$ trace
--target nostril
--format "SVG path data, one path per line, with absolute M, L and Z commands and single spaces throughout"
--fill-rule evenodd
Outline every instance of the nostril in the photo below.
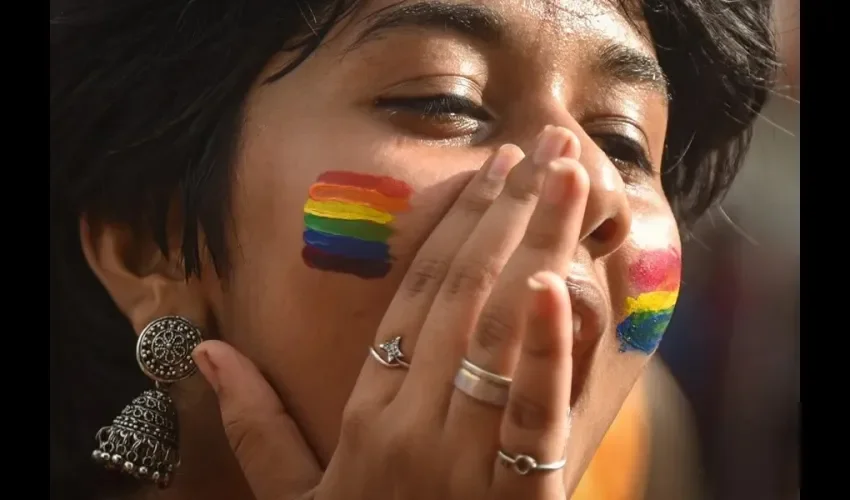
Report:
M 606 242 L 615 237 L 617 230 L 617 226 L 613 219 L 607 219 L 591 233 L 590 237 L 597 242 Z

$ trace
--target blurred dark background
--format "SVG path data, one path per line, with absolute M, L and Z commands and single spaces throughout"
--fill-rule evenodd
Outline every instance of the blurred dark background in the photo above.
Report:
M 773 500 L 799 498 L 800 408 L 799 364 L 799 253 L 800 249 L 799 132 L 799 0 L 776 0 L 777 37 L 784 65 L 775 91 L 757 124 L 747 164 L 721 208 L 713 212 L 699 224 L 686 244 L 681 296 L 673 321 L 660 349 L 662 357 L 693 407 L 708 496 L 719 499 Z

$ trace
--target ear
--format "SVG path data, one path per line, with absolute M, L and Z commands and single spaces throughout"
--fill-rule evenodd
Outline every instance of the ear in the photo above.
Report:
M 139 234 L 127 225 L 99 222 L 83 215 L 80 221 L 80 236 L 83 253 L 90 267 L 124 315 L 129 319 L 137 334 L 150 322 L 162 316 L 173 315 L 183 316 L 204 328 L 206 306 L 202 289 L 196 280 L 187 280 L 176 245 L 169 249 L 168 255 L 164 255 L 151 236 Z

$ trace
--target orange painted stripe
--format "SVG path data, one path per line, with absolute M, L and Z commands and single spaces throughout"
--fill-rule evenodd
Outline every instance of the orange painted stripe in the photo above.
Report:
M 319 183 L 354 186 L 378 192 L 388 197 L 401 198 L 408 198 L 412 193 L 412 188 L 405 182 L 384 176 L 378 176 L 362 173 L 339 171 L 328 171 L 320 175 L 316 182 Z
M 366 205 L 375 209 L 387 212 L 400 212 L 407 211 L 410 207 L 407 199 L 399 198 L 392 198 L 373 190 L 352 186 L 346 186 L 322 183 L 317 183 L 310 187 L 309 193 L 311 198 L 316 201 L 336 201 Z

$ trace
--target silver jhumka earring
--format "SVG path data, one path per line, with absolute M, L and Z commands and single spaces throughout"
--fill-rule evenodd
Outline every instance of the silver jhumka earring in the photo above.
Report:
M 146 326 L 138 337 L 136 355 L 140 367 L 147 376 L 155 381 L 155 388 L 145 391 L 124 408 L 111 424 L 100 429 L 95 436 L 99 446 L 92 453 L 93 459 L 107 468 L 117 470 L 164 488 L 170 484 L 175 470 L 181 464 L 178 450 L 179 436 L 176 410 L 172 399 L 167 392 L 169 386 L 194 374 L 197 368 L 191 357 L 192 350 L 202 341 L 201 330 L 187 319 L 177 316 L 167 316 L 156 319 Z

